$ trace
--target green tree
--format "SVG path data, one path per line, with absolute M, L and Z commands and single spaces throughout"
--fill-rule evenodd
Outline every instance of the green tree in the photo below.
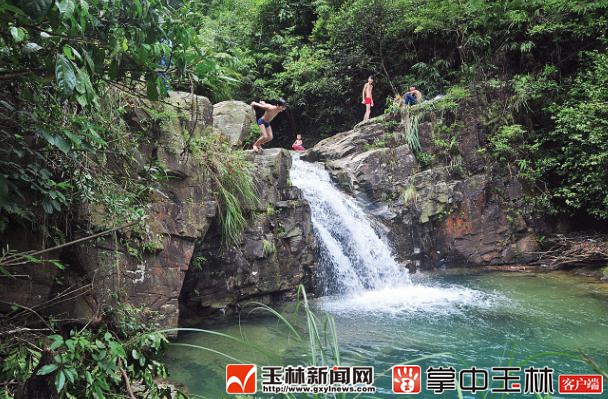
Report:
M 540 172 L 548 183 L 548 191 L 545 197 L 551 203 L 553 211 L 570 214 L 585 213 L 599 219 L 608 220 L 608 94 L 605 89 L 608 85 L 608 54 L 596 52 L 585 54 L 592 66 L 578 74 L 564 104 L 554 104 L 551 108 L 556 128 L 539 138 L 540 150 L 536 153 Z

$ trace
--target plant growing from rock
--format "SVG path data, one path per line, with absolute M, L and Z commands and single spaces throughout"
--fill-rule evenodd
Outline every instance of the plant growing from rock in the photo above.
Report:
M 240 241 L 241 234 L 247 224 L 247 213 L 256 207 L 259 201 L 254 185 L 253 164 L 247 159 L 245 151 L 233 149 L 225 137 L 214 133 L 208 133 L 192 140 L 190 147 L 190 151 L 199 164 L 205 168 L 205 174 L 210 178 L 217 201 L 222 240 L 227 247 L 236 244 Z

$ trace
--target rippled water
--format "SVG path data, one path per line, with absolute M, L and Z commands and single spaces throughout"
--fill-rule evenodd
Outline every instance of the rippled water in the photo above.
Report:
M 371 365 L 375 367 L 379 392 L 373 397 L 392 397 L 389 378 L 377 375 L 396 364 L 408 364 L 409 360 L 428 355 L 448 352 L 452 355 L 418 362 L 421 367 L 453 365 L 457 370 L 469 366 L 487 367 L 521 363 L 531 356 L 550 351 L 573 352 L 580 349 L 599 358 L 608 354 L 608 287 L 589 279 L 562 273 L 539 274 L 505 273 L 470 274 L 459 270 L 458 274 L 446 273 L 424 278 L 425 285 L 432 283 L 441 297 L 441 287 L 457 286 L 464 288 L 460 292 L 484 293 L 480 302 L 466 300 L 442 299 L 433 304 L 416 303 L 417 309 L 408 309 L 408 292 L 393 292 L 395 300 L 386 302 L 386 308 L 366 306 L 371 300 L 365 298 L 343 301 L 324 298 L 313 301 L 319 315 L 326 311 L 336 319 L 343 365 Z M 271 359 L 257 350 L 223 338 L 204 334 L 183 334 L 177 342 L 201 345 L 227 353 L 242 361 L 266 365 L 306 364 L 309 358 L 306 344 L 288 336 L 286 329 L 273 318 L 253 315 L 242 319 L 240 328 L 237 319 L 227 318 L 213 321 L 205 327 L 238 337 L 242 336 L 277 355 Z M 172 380 L 185 384 L 192 392 L 210 398 L 226 397 L 224 382 L 225 365 L 232 362 L 221 356 L 190 348 L 172 347 L 167 356 Z M 534 360 L 530 364 L 553 367 L 556 373 L 583 373 L 591 371 L 585 363 L 560 356 L 551 356 Z M 415 397 L 432 398 L 442 396 L 424 393 Z M 282 311 L 288 313 L 293 307 L 286 305 Z M 445 307 L 437 305 L 442 301 L 451 305 Z M 608 397 L 606 393 L 588 398 Z M 451 398 L 456 396 L 452 393 L 442 397 Z
M 323 167 L 295 159 L 290 177 L 311 205 L 312 221 L 320 247 L 318 258 L 321 297 L 311 303 L 317 315 L 329 314 L 336 322 L 342 363 L 346 365 L 375 366 L 377 391 L 374 397 L 393 397 L 388 370 L 394 365 L 416 363 L 424 369 L 430 366 L 454 366 L 457 370 L 472 366 L 487 368 L 494 366 L 521 365 L 549 366 L 555 369 L 555 381 L 560 373 L 587 373 L 591 371 L 582 361 L 555 352 L 575 353 L 578 349 L 598 358 L 608 353 L 608 285 L 568 274 L 473 273 L 469 270 L 410 276 L 394 259 L 390 244 L 355 200 L 338 190 Z M 203 327 L 246 340 L 246 345 L 217 335 L 201 334 L 182 334 L 176 343 L 199 345 L 235 358 L 231 360 L 216 353 L 190 347 L 173 346 L 167 357 L 172 380 L 187 385 L 190 392 L 210 398 L 229 397 L 225 392 L 225 366 L 233 362 L 283 366 L 308 364 L 310 356 L 306 338 L 297 341 L 276 318 L 244 313 L 242 319 L 228 318 L 216 320 Z M 293 305 L 286 304 L 280 311 L 302 329 L 307 325 L 301 314 L 294 314 Z M 441 397 L 424 391 L 419 397 Z M 452 391 L 442 397 L 453 398 L 457 395 Z

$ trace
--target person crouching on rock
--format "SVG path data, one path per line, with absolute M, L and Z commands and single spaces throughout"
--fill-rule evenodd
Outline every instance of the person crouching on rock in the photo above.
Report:
M 253 101 L 250 105 L 254 108 L 264 109 L 264 115 L 257 120 L 257 124 L 260 128 L 261 132 L 261 136 L 253 145 L 253 149 L 255 152 L 259 152 L 264 144 L 270 142 L 273 138 L 272 128 L 270 122 L 281 112 L 287 108 L 287 104 L 285 100 L 281 98 L 276 106 L 263 101 L 257 102 Z
M 294 143 L 292 146 L 292 149 L 296 151 L 305 151 L 305 148 L 303 147 L 303 143 L 301 134 L 298 134 Z
M 422 94 L 415 86 L 411 86 L 406 94 L 403 99 L 403 101 L 404 105 L 409 106 L 418 104 L 422 102 L 423 98 Z

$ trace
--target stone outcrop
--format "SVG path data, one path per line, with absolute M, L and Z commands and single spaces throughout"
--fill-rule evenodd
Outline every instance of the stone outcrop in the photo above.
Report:
M 213 126 L 213 106 L 210 100 L 206 97 L 184 92 L 174 91 L 170 91 L 166 102 L 173 105 L 177 108 L 178 118 L 172 121 L 174 127 L 167 129 L 175 132 L 180 128 L 177 124 L 181 123 L 187 130 L 191 131 L 196 135 L 200 134 L 203 130 Z
M 243 102 L 231 100 L 233 101 L 225 101 L 218 103 L 213 106 L 213 126 L 216 131 L 229 138 L 232 145 L 237 146 L 241 145 L 246 139 L 250 133 L 252 124 L 255 123 L 255 114 L 251 106 Z
M 290 154 L 283 150 L 267 150 L 262 154 L 248 154 L 255 168 L 256 186 L 261 201 L 248 210 L 249 224 L 238 246 L 226 247 L 222 245 L 216 199 L 206 165 L 185 150 L 202 135 L 211 134 L 213 123 L 213 107 L 207 98 L 173 91 L 167 101 L 176 106 L 150 113 L 150 104 L 134 107 L 127 115 L 127 123 L 133 129 L 144 130 L 151 139 L 132 149 L 134 173 L 144 173 L 148 165 L 162 165 L 165 177 L 149 194 L 143 223 L 49 253 L 47 259 L 59 259 L 68 266 L 62 271 L 51 263 L 20 265 L 14 271 L 18 278 L 0 280 L 0 293 L 0 312 L 10 312 L 12 303 L 37 309 L 41 313 L 60 315 L 62 320 L 82 323 L 97 320 L 107 305 L 128 304 L 154 311 L 160 318 L 160 327 L 178 328 L 181 310 L 185 310 L 184 321 L 216 310 L 236 308 L 238 301 L 258 298 L 267 302 L 293 295 L 301 282 L 310 287 L 314 262 L 315 247 L 308 204 L 301 197 L 299 190 L 289 185 Z M 107 210 L 98 205 L 84 203 L 79 208 L 73 225 L 74 239 L 119 227 L 125 221 L 109 220 Z M 223 127 L 248 126 L 252 116 L 236 101 L 217 107 L 231 112 L 221 114 Z M 24 227 L 5 240 L 14 250 L 28 250 L 43 240 Z M 116 173 L 125 173 L 123 164 L 109 159 L 108 165 L 117 164 Z
M 195 240 L 205 237 L 216 215 L 216 201 L 209 189 L 211 185 L 200 165 L 185 149 L 188 145 L 185 132 L 191 134 L 191 140 L 208 131 L 212 123 L 212 106 L 207 98 L 173 91 L 168 101 L 179 107 L 169 123 L 152 132 L 153 136 L 152 144 L 141 147 L 137 158 L 141 159 L 143 164 L 161 163 L 170 179 L 166 180 L 158 190 L 154 190 L 150 196 L 143 227 L 133 238 L 106 236 L 93 242 L 88 241 L 70 248 L 69 258 L 91 279 L 95 302 L 99 306 L 123 301 L 158 312 L 162 327 L 177 327 L 179 315 L 179 294 L 194 251 Z M 85 206 L 81 215 L 83 221 L 93 222 L 92 229 L 98 231 L 110 228 L 102 217 L 96 217 L 95 212 Z M 133 114 L 138 122 L 151 118 L 144 111 L 139 110 Z
M 224 248 L 216 231 L 212 236 L 198 242 L 195 250 L 193 265 L 188 272 L 182 291 L 181 305 L 182 325 L 196 324 L 199 318 L 214 312 L 229 312 L 234 310 L 240 301 L 256 298 L 267 303 L 293 296 L 295 287 L 302 283 L 311 288 L 316 247 L 313 235 L 308 203 L 302 199 L 300 191 L 289 184 L 289 173 L 291 158 L 287 151 L 279 149 L 269 149 L 260 154 L 251 154 L 255 166 L 261 202 L 251 212 L 251 221 L 243 236 L 239 247 Z
M 477 265 L 504 264 L 530 261 L 538 246 L 533 230 L 520 213 L 523 202 L 522 185 L 515 179 L 498 178 L 484 169 L 482 160 L 478 154 L 479 140 L 475 129 L 466 129 L 460 134 L 457 146 L 459 153 L 455 157 L 458 163 L 438 162 L 426 168 L 420 164 L 402 137 L 403 122 L 399 116 L 384 115 L 356 126 L 353 130 L 335 135 L 320 142 L 302 157 L 307 160 L 323 161 L 338 185 L 344 190 L 360 199 L 367 209 L 388 227 L 399 259 L 411 268 L 427 268 L 445 265 Z M 419 127 L 420 142 L 424 151 L 439 156 L 440 149 L 433 147 L 432 121 L 423 121 Z

